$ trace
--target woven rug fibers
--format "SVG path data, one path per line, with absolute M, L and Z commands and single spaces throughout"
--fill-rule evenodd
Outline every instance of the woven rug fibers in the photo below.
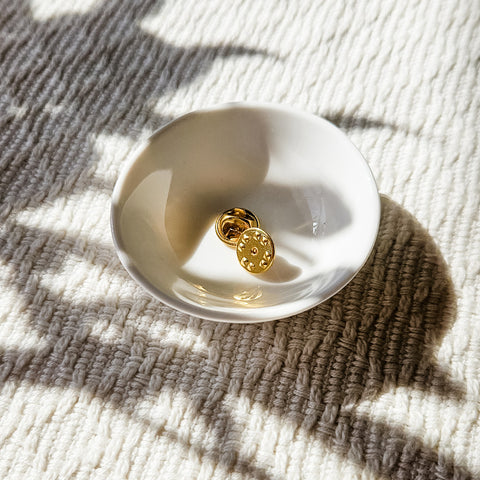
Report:
M 480 478 L 480 7 L 478 0 L 368 1 L 142 0 L 0 0 L 0 479 L 60 479 L 308 479 L 461 479 Z M 348 286 L 328 301 L 300 315 L 268 323 L 245 325 L 209 322 L 177 312 L 150 297 L 130 279 L 115 255 L 109 228 L 110 194 L 133 145 L 173 118 L 193 109 L 234 100 L 274 102 L 292 105 L 329 119 L 348 135 L 368 160 L 382 194 L 382 215 L 377 243 L 366 265 Z

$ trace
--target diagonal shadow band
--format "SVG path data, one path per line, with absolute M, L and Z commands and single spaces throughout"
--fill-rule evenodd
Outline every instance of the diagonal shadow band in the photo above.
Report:
M 255 471 L 254 459 L 246 459 L 237 449 L 238 421 L 228 407 L 228 398 L 247 398 L 250 403 L 260 405 L 280 422 L 287 421 L 368 471 L 398 478 L 437 478 L 438 474 L 471 476 L 458 465 L 399 428 L 356 413 L 355 407 L 361 400 L 372 400 L 398 386 L 461 402 L 465 391 L 435 359 L 436 350 L 455 316 L 455 297 L 447 266 L 430 236 L 410 214 L 387 197 L 383 197 L 381 222 L 377 243 L 367 264 L 345 289 L 328 301 L 309 311 L 289 319 L 258 325 L 216 324 L 180 316 L 172 322 L 200 337 L 206 346 L 204 353 L 149 337 L 148 327 L 137 322 L 141 312 L 156 318 L 158 303 L 146 296 L 114 306 L 96 302 L 81 304 L 56 296 L 45 287 L 30 288 L 29 279 L 48 268 L 59 268 L 68 255 L 72 239 L 53 236 L 58 249 L 54 249 L 49 241 L 35 243 L 36 231 L 24 236 L 25 230 L 17 231 L 18 249 L 10 236 L 0 239 L 0 250 L 14 271 L 10 284 L 23 297 L 32 325 L 48 342 L 48 347 L 37 351 L 3 350 L 0 377 L 2 382 L 18 381 L 86 390 L 136 418 L 136 404 L 141 400 L 155 402 L 160 392 L 169 391 L 181 393 L 188 398 L 196 414 L 206 422 L 217 440 L 216 447 L 204 452 L 231 471 L 250 474 L 257 478 L 269 478 L 268 467 Z M 80 261 L 88 261 L 115 270 L 119 267 L 111 250 L 76 244 L 73 251 Z M 114 343 L 105 343 L 91 335 L 91 328 L 99 318 L 110 320 L 129 333 Z M 30 261 L 34 250 L 37 263 Z
M 324 112 L 320 114 L 332 123 L 343 129 L 348 130 L 356 128 L 363 130 L 372 129 L 387 129 L 393 132 L 402 132 L 405 134 L 412 134 L 416 136 L 421 135 L 421 130 L 413 130 L 407 126 L 398 124 L 377 118 L 371 118 L 357 114 L 347 114 L 344 112 Z

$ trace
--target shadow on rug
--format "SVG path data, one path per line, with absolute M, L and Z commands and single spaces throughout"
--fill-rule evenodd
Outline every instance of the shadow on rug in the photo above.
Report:
M 155 432 L 223 465 L 226 469 L 259 478 L 273 478 L 266 467 L 256 466 L 256 457 L 240 453 L 240 433 L 245 426 L 232 414 L 231 399 L 241 399 L 252 407 L 257 405 L 281 422 L 289 422 L 294 428 L 372 473 L 403 479 L 469 477 L 469 473 L 425 444 L 421 438 L 359 412 L 359 402 L 372 401 L 400 386 L 460 402 L 465 392 L 436 361 L 436 350 L 455 318 L 455 299 L 452 283 L 442 255 L 424 228 L 405 210 L 386 197 L 382 197 L 382 216 L 377 243 L 368 262 L 348 286 L 320 306 L 288 319 L 256 325 L 219 324 L 175 314 L 142 292 L 129 299 L 124 294 L 115 305 L 106 300 L 85 302 L 67 299 L 41 284 L 42 274 L 60 272 L 68 261 L 73 276 L 84 260 L 112 275 L 127 286 L 132 282 L 110 246 L 96 244 L 87 238 L 14 223 L 12 212 L 91 187 L 97 157 L 92 140 L 102 133 L 136 137 L 143 128 L 157 127 L 169 119 L 154 112 L 154 105 L 162 95 L 194 80 L 211 66 L 216 57 L 235 55 L 254 55 L 263 53 L 235 46 L 181 48 L 166 43 L 140 30 L 137 23 L 159 3 L 150 0 L 143 2 L 104 2 L 87 14 L 65 16 L 39 23 L 31 17 L 28 2 L 6 2 L 1 19 L 6 41 L 0 47 L 3 70 L 0 87 L 5 108 L 0 119 L 0 218 L 5 220 L 0 238 L 0 258 L 12 273 L 5 282 L 19 294 L 18 310 L 27 315 L 29 324 L 44 340 L 41 347 L 0 349 L 0 381 L 58 387 L 89 394 L 122 411 Z M 138 412 L 138 403 L 148 401 L 152 404 L 166 391 L 188 398 L 190 407 L 216 437 L 213 447 L 165 429 L 165 419 L 147 418 Z M 200 339 L 207 348 L 200 350 L 153 338 L 146 318 Z M 117 327 L 118 335 L 107 343 L 91 332 L 99 321 Z M 343 118 L 344 124 L 370 128 L 392 127 L 378 120 Z M 98 184 L 92 188 L 109 189 L 111 185 Z M 342 123 L 342 116 L 332 115 L 330 119 Z
M 31 272 L 22 263 L 22 250 L 41 260 L 41 265 L 30 265 L 34 272 L 40 266 L 54 270 L 63 264 L 57 252 L 76 252 L 125 275 L 112 250 L 86 244 L 81 252 L 78 239 L 56 238 L 47 232 L 24 230 L 18 236 L 22 245 L 12 245 L 12 237 L 0 239 L 4 260 L 16 267 L 14 282 L 31 314 L 32 326 L 49 339 L 51 347 L 40 351 L 3 351 L 0 370 L 2 382 L 21 381 L 86 390 L 136 417 L 136 405 L 139 400 L 156 397 L 163 390 L 180 391 L 190 399 L 192 407 L 214 432 L 217 439 L 215 449 L 189 443 L 189 447 L 234 471 L 247 473 L 257 478 L 269 478 L 266 472 L 238 454 L 235 447 L 238 428 L 225 399 L 235 396 L 263 406 L 269 413 L 294 425 L 352 461 L 373 472 L 398 478 L 444 478 L 467 473 L 423 444 L 422 439 L 409 436 L 401 428 L 373 420 L 355 411 L 359 402 L 372 399 L 399 386 L 432 393 L 442 398 L 462 399 L 463 387 L 454 382 L 435 360 L 435 351 L 455 316 L 455 298 L 448 270 L 438 249 L 429 235 L 411 215 L 387 197 L 383 197 L 381 222 L 377 242 L 368 262 L 350 284 L 328 301 L 307 312 L 288 319 L 255 325 L 221 324 L 179 316 L 177 324 L 200 337 L 208 346 L 208 355 L 174 345 L 167 346 L 135 332 L 117 343 L 103 344 L 90 336 L 92 319 L 106 316 L 121 325 L 126 318 L 155 311 L 159 304 L 147 296 L 132 301 L 129 307 L 94 303 L 86 305 L 68 303 L 30 281 Z M 174 432 L 162 432 L 178 442 Z M 138 421 L 151 423 L 138 417 Z

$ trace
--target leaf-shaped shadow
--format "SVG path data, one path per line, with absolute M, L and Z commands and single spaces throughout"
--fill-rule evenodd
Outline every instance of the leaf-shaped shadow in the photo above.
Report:
M 5 218 L 12 208 L 21 208 L 61 195 L 63 190 L 71 194 L 73 185 L 78 189 L 90 187 L 88 174 L 98 160 L 92 144 L 99 134 L 117 134 L 137 137 L 142 130 L 154 130 L 170 119 L 155 112 L 155 104 L 165 94 L 191 82 L 206 73 L 216 59 L 244 55 L 266 55 L 262 51 L 226 44 L 215 46 L 176 47 L 144 31 L 138 23 L 152 10 L 162 5 L 156 0 L 139 1 L 103 1 L 90 12 L 37 21 L 32 18 L 27 2 L 13 5 L 7 2 L 0 26 L 7 39 L 0 47 L 0 58 L 3 67 L 0 82 L 0 97 L 3 107 L 0 116 L 0 217 Z

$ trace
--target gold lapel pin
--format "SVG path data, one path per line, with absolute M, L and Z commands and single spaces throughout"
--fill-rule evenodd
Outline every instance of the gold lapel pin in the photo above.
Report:
M 244 208 L 233 208 L 226 211 L 217 217 L 215 228 L 217 235 L 222 241 L 228 245 L 236 248 L 237 257 L 241 266 L 251 273 L 257 274 L 265 272 L 272 266 L 275 255 L 275 251 L 274 244 L 270 236 L 267 232 L 260 228 L 260 223 L 256 215 Z

